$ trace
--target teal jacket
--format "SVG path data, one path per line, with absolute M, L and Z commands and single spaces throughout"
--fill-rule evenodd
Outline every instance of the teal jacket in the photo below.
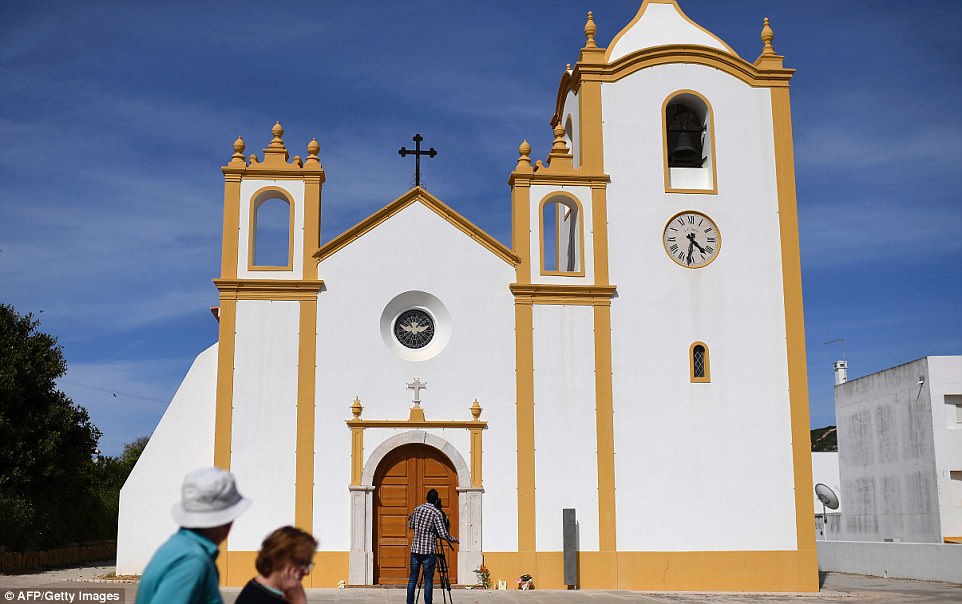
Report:
M 218 546 L 208 539 L 189 529 L 182 528 L 173 535 L 156 551 L 145 569 L 138 586 L 136 604 L 224 604 L 218 586 L 218 572 L 214 561 L 219 553 Z

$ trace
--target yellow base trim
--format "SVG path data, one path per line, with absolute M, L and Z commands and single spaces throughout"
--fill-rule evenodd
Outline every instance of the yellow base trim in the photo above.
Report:
M 349 552 L 329 551 L 317 551 L 314 556 L 315 567 L 303 580 L 304 587 L 321 588 L 336 588 L 341 580 L 347 582 L 348 572 Z M 241 587 L 257 574 L 255 564 L 257 551 L 228 551 L 221 553 L 217 561 L 222 586 L 233 587 Z
M 579 571 L 579 588 L 584 589 L 608 589 L 654 591 L 730 591 L 753 592 L 818 592 L 817 558 L 814 552 L 790 551 L 707 551 L 703 552 L 582 552 L 578 553 Z M 483 554 L 484 563 L 490 571 L 492 583 L 504 578 L 512 589 L 518 585 L 514 581 L 523 573 L 532 574 L 537 589 L 564 589 L 563 552 L 487 552 Z

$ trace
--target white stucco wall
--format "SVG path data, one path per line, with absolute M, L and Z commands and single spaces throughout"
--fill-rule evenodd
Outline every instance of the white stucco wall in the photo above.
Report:
M 962 537 L 962 418 L 958 405 L 962 402 L 962 355 L 950 356 L 927 356 L 928 371 L 927 381 L 932 403 L 933 440 L 936 463 L 936 474 L 941 532 L 942 537 Z
M 887 539 L 906 542 L 939 543 L 947 536 L 962 536 L 962 498 L 953 497 L 951 471 L 962 471 L 962 426 L 950 423 L 951 415 L 944 396 L 962 392 L 962 356 L 923 358 L 873 374 L 854 379 L 835 387 L 835 396 L 842 488 L 848 500 L 843 518 L 841 538 L 854 541 L 882 541 Z
M 215 344 L 197 356 L 120 492 L 116 574 L 141 574 L 154 551 L 178 528 L 170 514 L 171 505 L 180 500 L 182 479 L 187 473 L 197 468 L 213 464 L 216 375 L 218 348 Z M 239 479 L 238 488 L 246 495 L 248 484 Z
M 597 439 L 595 415 L 595 352 L 592 307 L 534 305 L 533 310 L 534 349 L 535 467 L 536 542 L 538 551 L 563 551 L 562 512 L 563 508 L 575 508 L 578 525 L 579 551 L 597 551 L 599 547 Z
M 267 534 L 278 527 L 292 522 L 294 517 L 296 406 L 297 387 L 299 302 L 292 301 L 241 300 L 237 304 L 231 445 L 231 470 L 247 487 L 246 493 L 254 502 L 249 511 L 236 521 L 228 540 L 228 550 L 257 551 Z
M 673 44 L 683 44 L 707 46 L 727 51 L 727 47 L 715 37 L 686 19 L 674 5 L 650 3 L 641 18 L 611 47 L 609 61 L 611 62 L 638 50 L 658 46 Z
M 317 387 L 315 489 L 314 505 L 315 529 L 323 550 L 349 550 L 350 431 L 344 422 L 351 417 L 350 404 L 358 395 L 364 408 L 362 419 L 407 419 L 413 394 L 405 385 L 416 377 L 429 385 L 420 395 L 427 420 L 470 420 L 469 408 L 476 397 L 483 409 L 481 419 L 489 423 L 484 435 L 483 548 L 488 551 L 516 551 L 517 531 L 514 299 L 507 286 L 514 279 L 514 268 L 417 201 L 319 264 L 319 275 L 326 285 L 318 300 Z M 450 317 L 450 337 L 444 348 L 433 357 L 419 361 L 403 358 L 386 345 L 381 332 L 381 313 L 394 298 L 406 292 L 426 292 L 442 303 Z M 471 459 L 467 430 L 431 430 L 455 446 L 465 460 Z M 397 430 L 365 430 L 365 461 L 374 449 Z
M 619 288 L 612 305 L 613 378 L 618 546 L 627 550 L 720 550 L 793 549 L 797 546 L 781 256 L 770 91 L 753 87 L 719 70 L 692 64 L 674 64 L 648 68 L 602 87 L 606 171 L 612 176 L 607 193 L 611 282 Z M 717 195 L 665 193 L 662 130 L 664 100 L 680 89 L 693 89 L 707 98 L 714 110 L 718 190 Z M 663 228 L 672 216 L 687 209 L 703 212 L 715 221 L 721 233 L 721 248 L 715 261 L 702 269 L 686 269 L 669 260 L 662 243 Z M 689 383 L 689 348 L 696 340 L 708 344 L 711 383 Z M 751 516 L 750 523 L 736 521 Z

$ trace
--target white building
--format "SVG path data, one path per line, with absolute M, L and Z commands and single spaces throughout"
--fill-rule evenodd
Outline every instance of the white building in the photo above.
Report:
M 237 521 L 219 561 L 224 583 L 237 586 L 250 579 L 259 542 L 276 526 L 293 523 L 314 533 L 321 542 L 309 586 L 406 582 L 407 551 L 406 515 L 431 486 L 439 489 L 461 544 L 450 565 L 459 582 L 471 584 L 482 560 L 496 579 L 531 573 L 541 588 L 563 588 L 562 509 L 577 510 L 581 588 L 817 591 L 807 388 L 789 92 L 791 73 L 772 46 L 773 31 L 764 23 L 761 55 L 752 63 L 684 15 L 673 0 L 645 0 L 634 19 L 603 49 L 594 43 L 595 23 L 589 15 L 579 60 L 562 75 L 553 114 L 554 146 L 545 161 L 533 162 L 525 141 L 509 175 L 512 243 L 506 247 L 420 187 L 410 190 L 349 230 L 320 246 L 321 189 L 326 177 L 313 141 L 304 160 L 290 161 L 279 123 L 262 157 L 245 157 L 242 139 L 225 168 L 225 219 L 219 308 L 220 342 L 199 356 L 122 491 L 117 572 L 139 572 L 156 546 L 175 528 L 167 515 L 184 472 L 211 462 L 232 470 L 255 505 Z
M 838 533 L 829 535 L 830 539 L 857 541 L 896 541 L 926 543 L 962 542 L 962 356 L 931 356 L 837 385 L 835 395 L 841 487 L 845 506 Z

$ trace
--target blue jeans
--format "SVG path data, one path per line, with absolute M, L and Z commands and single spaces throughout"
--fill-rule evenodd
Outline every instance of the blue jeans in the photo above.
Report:
M 411 553 L 410 560 L 410 569 L 409 580 L 407 590 L 407 604 L 414 604 L 415 596 L 419 573 L 423 570 L 424 600 L 425 604 L 433 604 L 433 579 L 437 557 L 436 559 L 436 554 L 419 554 Z

